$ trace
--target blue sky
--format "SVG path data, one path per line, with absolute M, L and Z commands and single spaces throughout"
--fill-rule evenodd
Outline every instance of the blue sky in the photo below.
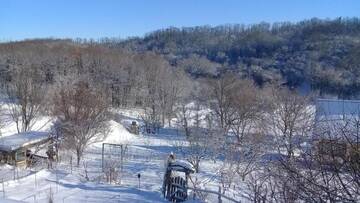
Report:
M 17 40 L 28 38 L 54 37 L 59 38 L 88 38 L 115 37 L 125 38 L 131 36 L 141 36 L 151 31 L 171 26 L 182 27 L 201 25 L 216 25 L 232 23 L 250 24 L 264 21 L 268 22 L 289 21 L 294 22 L 315 17 L 321 18 L 350 17 L 360 17 L 360 0 L 354 0 L 50 0 L 0 0 L 0 41 Z

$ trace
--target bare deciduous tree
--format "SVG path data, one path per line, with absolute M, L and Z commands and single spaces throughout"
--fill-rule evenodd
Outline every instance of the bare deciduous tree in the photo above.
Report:
M 231 94 L 232 101 L 231 102 L 231 106 L 233 113 L 232 119 L 229 123 L 231 131 L 236 137 L 239 145 L 241 143 L 244 137 L 250 133 L 254 133 L 254 132 L 261 124 L 262 120 L 262 116 L 265 111 L 264 106 L 264 102 L 262 98 L 261 90 L 254 85 L 252 81 L 246 80 L 239 80 L 237 86 Z
M 53 110 L 53 114 L 58 118 L 59 124 L 58 129 L 64 137 L 67 148 L 68 147 L 76 153 L 77 159 L 77 165 L 78 165 L 85 149 L 91 143 L 102 140 L 107 136 L 108 131 L 109 107 L 109 103 L 100 90 L 93 86 L 88 80 L 84 79 L 67 84 L 63 84 L 56 92 L 53 98 L 54 105 Z
M 10 102 L 10 113 L 13 120 L 16 124 L 17 129 L 18 133 L 23 132 L 30 130 L 43 110 L 46 90 L 46 85 L 42 81 L 41 75 L 39 71 L 36 67 L 28 66 L 24 66 L 22 67 L 15 67 L 13 71 L 12 78 L 12 82 L 8 85 L 7 92 Z
M 179 146 L 181 151 L 186 158 L 194 167 L 198 173 L 200 166 L 200 161 L 206 158 L 210 158 L 214 142 L 215 142 L 215 131 L 206 119 L 208 118 L 204 113 L 199 102 L 195 102 L 187 105 L 181 105 L 181 110 L 178 115 L 181 127 L 185 135 L 186 139 L 185 143 L 180 143 Z
M 296 139 L 301 139 L 306 137 L 310 135 L 313 125 L 314 117 L 314 113 L 310 107 L 310 96 L 301 96 L 296 93 L 291 91 L 287 89 L 279 88 L 274 89 L 270 89 L 271 92 L 269 96 L 270 102 L 270 107 L 269 112 L 267 116 L 266 127 L 265 132 L 268 132 L 275 137 L 277 147 L 280 153 L 285 149 L 287 156 L 291 157 L 294 153 L 294 151 L 299 147 L 294 144 Z
M 225 133 L 228 131 L 233 120 L 235 112 L 232 105 L 233 103 L 233 92 L 237 92 L 237 85 L 239 80 L 234 75 L 227 74 L 218 79 L 214 79 L 208 80 L 208 85 L 209 91 L 208 91 L 210 102 L 210 106 L 215 115 L 218 117 L 219 127 L 223 129 Z

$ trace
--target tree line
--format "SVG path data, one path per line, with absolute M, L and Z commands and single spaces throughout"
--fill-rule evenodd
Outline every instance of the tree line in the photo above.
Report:
M 151 51 L 163 55 L 169 63 L 183 69 L 193 77 L 217 77 L 225 72 L 230 71 L 253 80 L 259 85 L 278 81 L 291 88 L 297 88 L 306 86 L 313 91 L 317 91 L 324 96 L 328 94 L 337 96 L 341 98 L 357 98 L 359 86 L 359 45 L 360 22 L 358 18 L 341 18 L 324 20 L 315 18 L 294 23 L 285 22 L 277 23 L 264 23 L 249 25 L 233 24 L 235 25 L 205 26 L 178 28 L 173 27 L 152 32 L 141 38 L 132 38 L 127 40 L 103 39 L 99 42 L 111 48 L 123 48 L 137 52 Z

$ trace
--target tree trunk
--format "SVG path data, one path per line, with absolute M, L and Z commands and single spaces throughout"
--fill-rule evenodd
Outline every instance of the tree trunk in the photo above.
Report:
M 77 159 L 77 165 L 79 168 L 81 158 L 81 154 L 80 150 L 78 150 L 76 151 Z

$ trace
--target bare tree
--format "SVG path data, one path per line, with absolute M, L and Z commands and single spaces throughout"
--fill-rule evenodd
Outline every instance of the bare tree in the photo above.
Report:
M 208 89 L 208 94 L 210 102 L 210 106 L 217 118 L 219 123 L 219 127 L 223 129 L 225 133 L 228 131 L 233 120 L 235 112 L 233 108 L 233 92 L 237 92 L 238 79 L 234 75 L 227 74 L 218 79 L 212 79 L 207 81 L 209 90 Z
M 185 134 L 186 140 L 184 143 L 180 143 L 179 146 L 181 151 L 186 158 L 194 167 L 198 173 L 200 166 L 200 161 L 206 158 L 210 158 L 211 156 L 212 148 L 215 141 L 215 136 L 216 132 L 209 123 L 209 117 L 203 113 L 203 109 L 198 101 L 196 101 L 187 105 L 183 105 L 179 108 L 182 110 L 178 114 L 181 128 Z
M 231 106 L 233 113 L 231 121 L 229 121 L 230 128 L 232 133 L 236 136 L 239 145 L 245 136 L 251 133 L 254 133 L 261 124 L 263 115 L 265 111 L 264 99 L 260 97 L 264 96 L 263 95 L 261 90 L 254 85 L 252 81 L 244 80 L 238 81 L 237 87 L 231 94 Z
M 308 137 L 310 134 L 314 123 L 314 112 L 311 108 L 310 103 L 311 96 L 301 96 L 296 93 L 284 88 L 271 88 L 269 97 L 270 101 L 269 105 L 270 107 L 267 115 L 266 116 L 266 125 L 265 134 L 266 132 L 270 135 L 274 136 L 277 147 L 280 153 L 285 150 L 288 157 L 294 156 L 294 151 L 300 147 L 295 145 L 295 139 L 302 139 Z
M 358 115 L 352 115 L 328 118 L 324 121 L 313 123 L 313 119 L 312 111 L 309 112 L 309 98 L 300 96 L 286 90 L 280 90 L 274 95 L 273 93 L 271 98 L 277 101 L 270 112 L 272 120 L 269 124 L 271 125 L 270 132 L 279 137 L 272 144 L 277 149 L 280 156 L 262 165 L 255 171 L 251 173 L 246 181 L 250 199 L 256 202 L 295 202 L 299 201 L 314 202 L 358 202 L 360 197 L 359 188 L 359 141 L 359 128 L 360 124 Z M 308 137 L 309 139 L 303 140 L 312 146 L 308 148 L 301 148 L 298 138 Z
M 184 97 L 186 93 L 185 88 L 189 87 L 190 82 L 183 72 L 175 70 L 168 69 L 168 73 L 163 75 L 162 82 L 158 92 L 160 104 L 161 112 L 161 120 L 164 126 L 166 118 L 168 122 L 169 127 L 171 124 L 171 119 L 176 116 L 175 115 L 175 107 L 181 97 Z
M 14 68 L 12 76 L 12 80 L 9 84 L 7 90 L 7 94 L 9 98 L 10 102 L 10 114 L 13 120 L 16 124 L 17 129 L 18 133 L 23 132 L 30 130 L 40 115 L 43 110 L 46 90 L 46 85 L 43 83 L 41 74 L 39 70 L 35 67 L 31 66 L 26 66 L 20 67 L 18 66 Z
M 59 127 L 58 129 L 64 137 L 65 145 L 75 152 L 77 157 L 77 164 L 78 166 L 84 151 L 89 144 L 102 140 L 105 138 L 108 132 L 108 124 L 107 122 L 109 118 L 109 103 L 102 93 L 102 91 L 93 86 L 88 80 L 83 79 L 77 81 L 64 84 L 58 88 L 53 98 L 54 105 L 52 113 L 58 118 L 59 123 Z
M 280 166 L 284 177 L 285 174 L 292 182 L 301 188 L 293 191 L 299 199 L 321 202 L 358 202 L 360 199 L 359 162 L 360 146 L 359 142 L 360 138 L 359 130 L 360 123 L 358 114 L 340 118 L 329 117 L 322 121 L 317 121 L 315 128 L 313 146 L 312 150 L 306 151 L 302 159 L 295 162 L 282 162 Z

